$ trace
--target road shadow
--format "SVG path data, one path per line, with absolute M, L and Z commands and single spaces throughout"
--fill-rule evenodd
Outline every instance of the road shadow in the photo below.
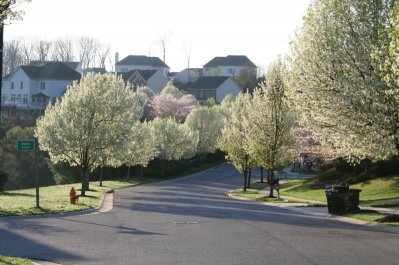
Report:
M 86 257 L 81 256 L 62 250 L 46 244 L 45 242 L 40 242 L 3 229 L 0 228 L 0 238 L 3 240 L 0 240 L 0 255 L 11 256 L 15 256 L 32 259 L 45 260 L 52 261 L 56 262 L 62 260 L 63 262 L 67 261 L 72 263 L 77 264 L 76 262 L 88 261 Z

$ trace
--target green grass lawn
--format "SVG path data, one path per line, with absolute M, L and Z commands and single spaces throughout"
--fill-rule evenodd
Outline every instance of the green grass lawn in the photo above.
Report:
M 266 186 L 267 188 L 267 183 L 263 183 L 257 182 L 251 184 L 251 188 L 247 188 L 247 191 L 243 191 L 243 189 L 241 188 L 234 190 L 232 194 L 236 196 L 246 198 L 248 199 L 262 201 L 276 203 L 278 203 L 301 202 L 298 200 L 287 200 L 275 198 L 269 198 L 265 197 L 265 194 L 259 193 L 260 190 L 265 188 Z
M 375 221 L 377 220 L 376 219 L 382 218 L 388 215 L 389 214 L 377 213 L 351 213 L 349 214 L 345 214 L 344 216 L 368 222 L 372 222 L 379 223 Z M 378 224 L 388 225 L 392 226 L 399 227 L 399 223 L 397 222 L 383 222 L 385 223 L 380 223 Z
M 360 197 L 360 201 L 377 200 L 399 198 L 399 176 L 394 176 L 390 177 L 379 178 L 368 181 L 354 185 L 351 185 L 350 188 L 361 189 Z M 281 184 L 280 194 L 295 197 L 301 199 L 315 200 L 317 201 L 326 202 L 326 198 L 325 194 L 324 189 L 313 189 L 310 187 L 310 183 L 304 183 L 300 180 L 294 180 L 282 185 Z
M 129 181 L 103 181 L 103 186 L 99 187 L 99 182 L 90 182 L 90 191 L 87 191 L 85 197 L 80 197 L 77 205 L 70 204 L 69 197 L 69 192 L 72 186 L 77 190 L 80 188 L 81 184 L 78 183 L 74 184 L 58 185 L 40 188 L 40 209 L 36 208 L 35 188 L 29 189 L 6 191 L 0 194 L 0 216 L 36 215 L 38 214 L 61 213 L 93 209 L 97 207 L 101 198 L 106 191 L 112 189 L 133 186 L 156 181 L 158 179 L 143 179 L 132 179 Z M 76 192 L 80 195 L 80 190 Z
M 33 264 L 30 260 L 26 259 L 13 257 L 5 256 L 0 256 L 0 265 L 31 265 Z
M 376 202 L 372 203 L 368 203 L 362 204 L 362 206 L 371 207 L 377 207 L 386 208 L 395 207 L 399 207 L 399 202 Z

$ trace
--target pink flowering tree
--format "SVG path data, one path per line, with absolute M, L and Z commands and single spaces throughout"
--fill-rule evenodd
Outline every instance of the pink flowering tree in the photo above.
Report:
M 196 107 L 198 104 L 197 100 L 191 95 L 185 95 L 179 98 L 177 98 L 170 94 L 160 94 L 162 95 L 157 95 L 152 98 L 151 103 L 152 110 L 151 111 L 151 117 L 154 118 L 158 117 L 163 118 L 169 118 L 167 117 L 173 118 L 180 123 L 184 122 L 186 118 L 194 107 Z

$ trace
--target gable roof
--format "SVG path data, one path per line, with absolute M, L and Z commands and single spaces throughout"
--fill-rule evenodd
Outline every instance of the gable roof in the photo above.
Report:
M 200 77 L 194 82 L 187 83 L 183 88 L 186 89 L 216 89 L 228 79 L 232 77 L 224 76 L 206 76 L 204 77 Z
M 145 81 L 147 81 L 159 70 L 132 70 L 128 72 L 118 72 L 117 75 L 121 75 L 123 80 L 126 82 L 137 72 Z
M 48 62 L 44 64 L 39 66 L 28 65 L 19 67 L 28 75 L 29 78 L 34 79 L 47 79 L 68 80 L 76 80 L 81 78 L 80 72 L 79 73 L 68 66 L 64 63 L 60 62 Z
M 93 68 L 89 68 L 83 69 L 83 73 L 85 74 L 89 73 L 100 74 L 104 74 L 106 73 L 106 69 L 104 68 L 95 67 Z
M 159 57 L 148 57 L 144 55 L 129 55 L 116 64 L 117 65 L 139 65 L 157 67 L 162 67 L 171 68 L 163 62 Z
M 256 67 L 256 66 L 253 62 L 249 60 L 247 56 L 243 55 L 229 55 L 226 57 L 215 57 L 210 61 L 204 65 L 204 67 L 208 67 L 227 66 L 232 66 L 251 67 Z
M 76 69 L 80 63 L 81 62 L 76 62 L 69 61 L 65 62 L 59 62 L 64 64 L 66 65 L 74 70 L 76 70 Z M 29 64 L 29 65 L 34 66 L 42 66 L 48 63 L 53 62 L 55 61 L 31 61 Z

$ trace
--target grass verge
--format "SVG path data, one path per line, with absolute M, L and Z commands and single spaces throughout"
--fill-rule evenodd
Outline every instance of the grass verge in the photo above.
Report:
M 0 256 L 0 265 L 33 265 L 33 264 L 30 260 L 21 258 L 5 256 Z
M 379 200 L 399 198 L 399 176 L 395 175 L 390 177 L 379 178 L 363 182 L 355 185 L 351 185 L 350 188 L 361 189 L 362 191 L 360 194 L 360 200 L 366 201 L 369 200 Z M 281 185 L 280 193 L 286 195 L 300 199 L 313 200 L 322 202 L 326 202 L 326 198 L 325 194 L 324 189 L 312 189 L 310 183 L 305 183 L 301 180 L 293 180 Z
M 399 202 L 377 202 L 373 203 L 370 203 L 362 204 L 362 206 L 371 207 L 377 207 L 386 208 L 395 207 L 399 207 Z
M 296 200 L 287 200 L 275 198 L 271 198 L 265 197 L 265 193 L 259 193 L 259 191 L 267 187 L 267 183 L 256 182 L 251 184 L 251 188 L 247 188 L 246 192 L 241 188 L 234 190 L 232 194 L 236 196 L 253 200 L 268 202 L 275 203 L 287 203 L 300 202 L 302 201 Z
M 40 188 L 40 208 L 35 208 L 36 204 L 35 189 L 11 190 L 0 193 L 0 216 L 16 216 L 29 215 L 52 214 L 79 211 L 93 209 L 97 207 L 103 195 L 107 190 L 132 186 L 158 181 L 160 179 L 132 179 L 128 181 L 103 181 L 103 186 L 99 186 L 99 182 L 90 182 L 90 191 L 87 191 L 85 197 L 80 197 L 77 205 L 70 204 L 69 197 L 69 192 L 72 187 L 78 189 L 81 184 L 77 183 L 74 184 L 58 185 Z

